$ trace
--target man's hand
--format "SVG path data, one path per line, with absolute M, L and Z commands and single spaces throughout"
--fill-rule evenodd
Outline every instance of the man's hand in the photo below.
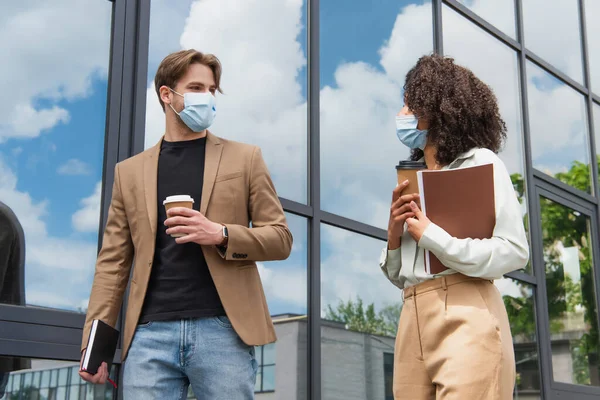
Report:
M 431 222 L 422 212 L 417 204 L 412 200 L 410 204 L 411 209 L 414 214 L 414 218 L 410 218 L 406 220 L 408 233 L 412 236 L 417 243 L 419 242 L 424 232 Z
M 79 375 L 84 381 L 89 382 L 95 384 L 104 384 L 107 382 L 109 375 L 107 367 L 107 363 L 103 362 L 95 375 L 89 373 L 81 370 L 81 366 L 83 365 L 83 361 L 85 353 L 84 353 L 81 358 Z
M 168 228 L 166 231 L 167 234 L 182 234 L 186 235 L 175 239 L 176 243 L 180 244 L 193 242 L 202 245 L 220 245 L 224 242 L 223 231 L 223 225 L 213 222 L 208 219 L 201 213 L 192 209 L 181 207 L 176 207 L 167 211 L 167 218 L 164 223 Z

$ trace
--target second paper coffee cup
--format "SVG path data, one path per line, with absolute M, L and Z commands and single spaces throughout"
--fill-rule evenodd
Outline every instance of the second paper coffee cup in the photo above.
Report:
M 417 177 L 417 171 L 427 169 L 427 165 L 423 162 L 406 160 L 404 161 L 400 161 L 396 168 L 398 181 L 398 185 L 407 180 L 409 181 L 409 185 L 403 190 L 402 194 L 408 194 L 419 193 Z
M 165 212 L 172 208 L 178 207 L 193 208 L 194 199 L 188 195 L 176 195 L 172 196 L 169 196 L 162 202 L 165 207 Z M 172 234 L 171 237 L 180 237 L 185 236 L 185 234 Z

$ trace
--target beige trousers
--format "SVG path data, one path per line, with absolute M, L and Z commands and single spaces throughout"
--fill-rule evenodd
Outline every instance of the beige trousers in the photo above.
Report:
M 512 399 L 516 373 L 513 344 L 506 310 L 500 294 L 491 281 L 455 274 L 421 283 L 404 291 L 404 300 L 395 346 L 394 379 L 393 386 L 394 400 L 507 400 Z

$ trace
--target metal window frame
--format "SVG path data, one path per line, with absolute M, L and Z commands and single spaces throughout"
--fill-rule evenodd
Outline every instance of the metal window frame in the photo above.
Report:
M 600 216 L 600 193 L 597 168 L 592 169 L 594 196 L 576 190 L 551 177 L 534 170 L 531 155 L 531 137 L 528 107 L 526 69 L 528 59 L 584 96 L 587 103 L 590 152 L 592 162 L 597 166 L 597 159 L 593 120 L 593 102 L 600 103 L 600 96 L 593 93 L 590 84 L 590 74 L 584 0 L 579 0 L 581 38 L 584 74 L 584 83 L 580 84 L 525 47 L 522 0 L 514 0 L 516 39 L 506 34 L 456 0 L 432 0 L 433 48 L 436 53 L 443 54 L 443 31 L 442 10 L 444 3 L 472 23 L 517 52 L 521 107 L 526 189 L 529 210 L 533 260 L 533 275 L 518 270 L 506 276 L 531 284 L 534 291 L 541 386 L 544 396 L 550 396 L 551 382 L 547 365 L 551 362 L 542 339 L 546 325 L 544 269 L 538 254 L 542 254 L 539 200 L 538 194 L 541 189 L 559 196 L 561 200 L 581 206 L 593 215 Z M 146 92 L 150 13 L 150 0 L 107 0 L 113 2 L 105 145 L 104 151 L 100 233 L 105 226 L 109 207 L 116 163 L 142 151 L 144 147 Z M 383 229 L 322 210 L 321 206 L 320 145 L 320 0 L 307 0 L 307 94 L 308 146 L 307 161 L 308 191 L 307 204 L 281 198 L 284 211 L 307 218 L 307 272 L 308 308 L 307 391 L 309 400 L 320 400 L 322 396 L 321 339 L 321 226 L 325 224 L 379 240 L 385 241 L 388 233 Z M 10 323 L 21 322 L 32 330 L 44 331 L 39 327 L 82 328 L 83 315 L 69 312 L 0 305 L 0 331 Z M 0 353 L 40 357 L 79 360 L 79 343 L 52 343 L 45 339 L 42 331 L 38 341 L 17 343 L 0 337 Z M 593 230 L 597 235 L 600 218 L 592 221 Z M 600 257 L 598 248 L 594 248 L 595 257 Z M 99 247 L 103 238 L 99 235 Z
M 112 7 L 111 16 L 109 65 L 103 163 L 102 170 L 101 212 L 99 226 L 100 234 L 105 227 L 112 190 L 115 165 L 130 156 L 134 148 L 138 145 L 133 134 L 140 126 L 140 107 L 145 108 L 145 94 L 140 96 L 139 85 L 142 81 L 145 87 L 149 30 L 149 2 L 144 0 L 108 0 Z M 0 304 L 0 354 L 18 357 L 77 361 L 81 358 L 80 341 L 85 315 L 68 311 L 31 307 L 15 306 Z M 119 372 L 121 351 L 118 348 L 114 361 L 115 367 Z M 28 340 L 6 339 L 20 335 Z M 98 241 L 98 250 L 101 245 L 103 235 L 99 234 Z M 65 333 L 64 340 L 56 338 L 61 336 L 61 332 Z

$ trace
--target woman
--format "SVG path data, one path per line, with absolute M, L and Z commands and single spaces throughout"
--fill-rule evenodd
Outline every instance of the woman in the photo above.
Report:
M 496 221 L 492 238 L 481 240 L 455 238 L 430 221 L 419 209 L 418 194 L 402 192 L 408 182 L 400 183 L 394 191 L 389 222 L 387 248 L 383 250 L 380 265 L 387 278 L 403 290 L 404 302 L 396 340 L 394 372 L 394 398 L 411 400 L 430 399 L 454 400 L 511 399 L 515 380 L 515 361 L 509 322 L 501 296 L 492 282 L 507 273 L 525 267 L 529 256 L 521 209 L 505 166 L 496 154 L 506 138 L 506 126 L 499 114 L 497 102 L 492 90 L 467 69 L 454 64 L 453 59 L 435 55 L 422 57 L 407 75 L 405 85 L 405 106 L 397 116 L 397 135 L 404 144 L 412 148 L 411 160 L 424 160 L 428 169 L 453 169 L 493 163 Z M 425 272 L 422 249 L 431 251 L 449 269 L 438 275 L 430 275 Z

